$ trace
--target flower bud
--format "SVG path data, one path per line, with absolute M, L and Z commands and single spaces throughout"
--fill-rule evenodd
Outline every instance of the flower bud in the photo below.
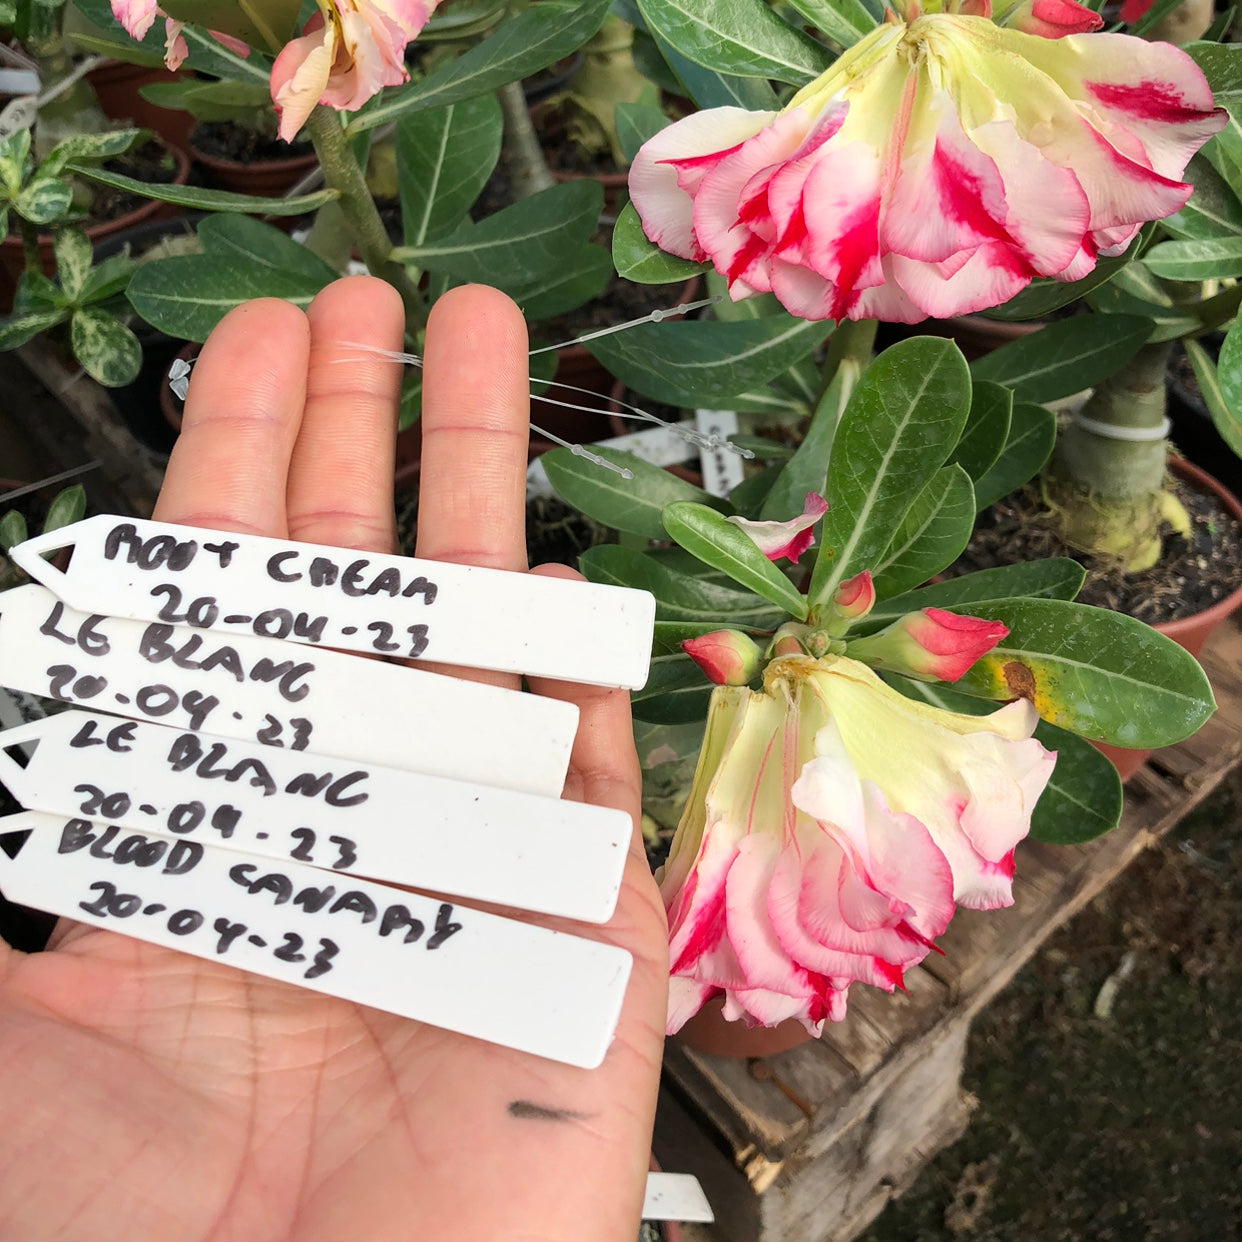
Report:
M 1103 20 L 1099 14 L 1074 0 L 1025 0 L 1007 14 L 1004 20 L 1005 27 L 1049 39 L 1056 39 L 1074 34 L 1093 33 L 1103 27 Z
M 742 686 L 755 679 L 761 670 L 762 651 L 746 634 L 731 630 L 720 630 L 683 641 L 681 647 L 702 670 L 712 682 L 718 685 Z
M 865 570 L 857 575 L 841 583 L 833 595 L 832 608 L 836 616 L 848 622 L 856 621 L 866 616 L 874 606 L 876 595 L 870 572 Z
M 1009 633 L 1003 623 L 956 614 L 932 607 L 905 615 L 881 632 L 849 643 L 846 649 L 850 657 L 871 665 L 921 680 L 955 681 Z

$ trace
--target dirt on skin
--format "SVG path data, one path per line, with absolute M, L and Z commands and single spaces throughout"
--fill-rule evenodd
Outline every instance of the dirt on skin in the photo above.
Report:
M 902 1198 L 893 1203 L 863 1237 L 863 1242 L 1231 1242 L 1242 1239 L 1242 858 L 1242 774 L 1236 773 L 1221 790 L 1134 864 L 1058 934 L 974 1023 L 963 1084 L 980 1101 L 965 1137 L 934 1160 Z

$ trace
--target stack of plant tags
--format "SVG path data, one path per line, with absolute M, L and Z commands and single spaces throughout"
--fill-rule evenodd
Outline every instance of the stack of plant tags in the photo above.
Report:
M 0 888 L 13 901 L 569 1064 L 592 1068 L 603 1059 L 615 1029 L 632 961 L 623 949 L 460 905 L 459 898 L 602 924 L 614 912 L 632 826 L 625 812 L 559 800 L 578 718 L 575 705 L 348 653 L 379 654 L 633 688 L 646 679 L 655 604 L 641 591 L 102 516 L 26 541 L 11 556 L 38 582 L 6 593 L 0 608 L 0 684 L 66 701 L 71 709 L 0 734 L 0 777 L 26 810 L 6 820 L 0 839 Z M 68 569 L 55 569 L 41 554 L 71 547 Z M 432 899 L 398 885 L 451 895 Z

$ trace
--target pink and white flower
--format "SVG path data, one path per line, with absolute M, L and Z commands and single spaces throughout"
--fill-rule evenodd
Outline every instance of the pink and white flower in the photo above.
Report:
M 186 22 L 168 17 L 154 0 L 111 0 L 111 8 L 113 15 L 131 37 L 138 40 L 145 38 L 157 16 L 165 17 L 165 65 L 171 70 L 177 70 L 188 56 L 188 47 L 182 32 Z M 249 56 L 250 48 L 239 40 L 218 31 L 209 31 L 213 38 L 242 57 Z
M 1122 252 L 1144 222 L 1177 212 L 1193 191 L 1180 177 L 1191 157 L 1225 122 L 1197 65 L 1177 48 L 1118 34 L 1063 34 L 1096 21 L 1068 0 L 1042 0 L 1016 9 L 1011 18 L 1037 33 L 1002 27 L 983 15 L 931 11 L 906 22 L 893 16 L 850 49 L 778 113 L 716 107 L 673 123 L 643 146 L 631 168 L 630 192 L 648 238 L 668 252 L 711 264 L 727 278 L 734 299 L 771 291 L 793 314 L 812 319 L 872 318 L 910 322 L 974 311 L 1005 302 L 1037 276 L 1072 282 L 1092 271 L 1098 257 Z
M 316 103 L 342 110 L 355 110 L 386 86 L 399 84 L 409 78 L 404 62 L 404 48 L 422 29 L 439 0 L 319 0 L 320 13 L 310 18 L 301 37 L 291 40 L 276 58 L 270 80 L 271 94 L 280 116 L 279 135 L 287 141 L 297 135 Z
M 765 520 L 761 521 L 747 519 L 734 515 L 725 519 L 743 529 L 769 560 L 776 561 L 784 557 L 796 562 L 813 542 L 812 528 L 828 510 L 828 502 L 816 493 L 810 492 L 806 495 L 803 513 L 786 521 Z
M 670 1033 L 678 1029 L 707 999 L 724 994 L 724 1017 L 767 1026 L 796 1017 L 814 1034 L 844 1015 L 849 985 L 861 981 L 890 991 L 901 984 L 903 972 L 925 957 L 959 905 L 983 909 L 1012 904 L 1013 849 L 1029 830 L 1031 813 L 1051 774 L 1055 758 L 1031 737 L 1037 718 L 1031 705 L 1021 699 L 985 717 L 959 715 L 905 699 L 860 663 L 845 657 L 778 656 L 765 669 L 763 691 L 721 686 L 714 693 L 693 786 L 666 865 L 659 876 L 670 924 Z

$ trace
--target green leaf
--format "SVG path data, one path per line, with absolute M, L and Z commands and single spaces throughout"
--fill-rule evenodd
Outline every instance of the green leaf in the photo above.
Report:
M 613 278 L 614 270 L 610 255 L 601 245 L 585 245 L 564 255 L 559 263 L 542 274 L 527 286 L 516 285 L 506 290 L 520 306 L 526 318 L 531 321 L 563 314 L 582 306 L 602 294 Z
M 205 255 L 222 258 L 230 262 L 243 263 L 284 275 L 300 276 L 305 279 L 309 287 L 321 288 L 336 278 L 337 273 L 313 252 L 276 227 L 243 215 L 219 215 L 205 217 L 198 225 L 197 235 Z
M 497 27 L 489 37 L 421 79 L 392 93 L 358 113 L 347 126 L 351 135 L 385 124 L 416 111 L 489 94 L 501 86 L 529 76 L 580 49 L 600 29 L 611 0 L 540 0 Z
M 660 108 L 645 104 L 622 102 L 615 105 L 614 114 L 618 140 L 627 161 L 632 161 L 640 148 L 651 138 L 669 125 L 669 118 Z
M 465 280 L 476 280 L 504 288 L 537 279 L 556 267 L 567 251 L 585 244 L 596 226 L 604 198 L 601 186 L 593 180 L 583 178 L 551 187 L 436 241 L 394 250 L 394 258 Z
M 175 257 L 139 267 L 127 289 L 127 298 L 144 320 L 170 336 L 201 343 L 228 310 L 254 297 L 281 297 L 305 309 L 325 282 L 311 279 L 301 272 L 283 270 L 214 254 Z
M 963 692 L 990 699 L 1030 698 L 1042 718 L 1089 739 L 1127 748 L 1157 748 L 1181 741 L 1199 729 L 1216 707 L 1209 683 L 1200 665 L 1184 648 L 1134 618 L 1069 601 L 1045 599 L 1024 599 L 994 604 L 981 611 L 986 618 L 1003 622 L 1011 632 L 990 652 L 982 658 L 954 685 Z
M 1242 97 L 1242 45 L 1197 41 L 1184 45 L 1182 50 L 1192 58 L 1204 74 L 1218 103 L 1231 96 Z
M 22 513 L 14 509 L 4 513 L 0 520 L 0 550 L 7 552 L 13 547 L 20 543 L 25 542 L 29 536 L 26 522 Z
M 173 18 L 209 30 L 222 32 L 257 48 L 280 48 L 294 35 L 301 4 L 299 0 L 161 0 L 163 11 Z
M 86 494 L 82 485 L 77 484 L 63 490 L 51 501 L 43 527 L 44 533 L 63 528 L 77 522 L 84 516 L 86 507 Z
M 1205 238 L 1164 242 L 1152 248 L 1144 257 L 1144 262 L 1154 274 L 1165 279 L 1193 281 L 1242 276 L 1242 236 L 1223 238 Z
M 807 35 L 784 22 L 761 0 L 639 0 L 639 7 L 650 31 L 659 35 L 689 60 L 726 74 L 774 80 L 800 86 L 819 76 L 830 64 L 826 50 Z
M 13 310 L 15 314 L 43 310 L 51 310 L 68 307 L 69 303 L 61 288 L 40 271 L 23 270 L 18 280 L 14 296 Z
M 1131 265 L 1107 286 L 1092 293 L 1088 300 L 1093 310 L 1100 314 L 1136 316 L 1150 320 L 1153 326 L 1148 339 L 1149 343 L 1175 339 L 1187 333 L 1202 330 L 1198 313 L 1204 302 L 1197 301 L 1175 306 L 1162 284 L 1147 269 L 1143 261 Z
M 133 382 L 141 368 L 142 348 L 133 332 L 114 316 L 98 308 L 85 308 L 74 311 L 70 323 L 71 344 L 75 356 L 91 377 L 105 387 L 120 387 Z
M 1184 348 L 1191 363 L 1203 398 L 1221 437 L 1237 455 L 1242 456 L 1242 344 L 1237 321 L 1226 337 L 1220 353 L 1219 365 L 1215 364 L 1205 349 L 1196 341 L 1184 341 Z
M 1174 236 L 1185 239 L 1199 239 L 1242 234 L 1242 206 L 1236 193 L 1204 157 L 1196 153 L 1183 173 L 1183 179 L 1194 184 L 1195 190 L 1189 201 L 1177 212 L 1161 221 L 1161 226 Z
M 243 121 L 263 109 L 270 109 L 272 105 L 268 84 L 256 81 L 206 80 L 196 78 L 169 83 L 154 83 L 143 87 L 140 92 L 143 98 L 159 107 L 187 112 L 200 121 Z
M 73 161 L 94 161 L 103 160 L 127 151 L 144 131 L 134 128 L 72 135 L 60 141 L 40 164 L 36 176 L 41 177 L 56 177 Z
M 21 191 L 12 204 L 19 215 L 36 224 L 49 224 L 64 216 L 72 206 L 72 188 L 68 182 L 52 177 L 31 180 Z
M 857 628 L 861 631 L 881 628 L 908 613 L 929 607 L 952 609 L 969 614 L 975 608 L 1026 597 L 1074 599 L 1086 577 L 1083 567 L 1069 558 L 1048 558 L 1025 563 L 994 567 L 929 585 L 879 602 Z
M 653 657 L 647 682 L 642 689 L 631 693 L 631 709 L 636 719 L 651 723 L 678 724 L 704 719 L 713 687 L 699 667 L 686 655 L 679 653 Z
M 974 528 L 976 513 L 973 485 L 961 465 L 953 464 L 940 469 L 919 495 L 903 519 L 891 544 L 871 568 L 877 596 L 883 598 L 915 587 L 952 563 L 966 547 Z
M 760 519 L 762 506 L 779 478 L 782 470 L 777 466 L 769 466 L 745 478 L 728 492 L 729 503 L 743 516 L 753 519 Z
M 784 314 L 753 321 L 721 322 L 708 320 L 648 323 L 586 343 L 589 350 L 614 376 L 645 396 L 681 407 L 729 409 L 732 396 L 761 386 L 795 362 L 811 353 L 832 332 L 832 321 L 806 321 Z
M 618 273 L 625 278 L 639 284 L 658 284 L 684 280 L 709 269 L 710 264 L 693 262 L 664 252 L 646 238 L 637 212 L 632 203 L 627 203 L 620 213 L 613 231 L 612 248 L 612 259 Z
M 666 62 L 678 78 L 685 93 L 701 108 L 738 107 L 753 111 L 776 111 L 780 105 L 778 97 L 768 81 L 760 78 L 741 77 L 719 72 L 699 64 L 683 56 L 657 32 L 653 31 L 650 36 Z
M 125 253 L 118 253 L 102 260 L 87 273 L 79 298 L 80 304 L 85 305 L 95 302 L 101 302 L 124 292 L 138 264 Z
M 656 599 L 658 621 L 708 622 L 712 630 L 725 627 L 740 628 L 774 629 L 788 618 L 786 614 L 755 595 L 699 578 L 675 573 L 641 552 L 615 545 L 599 545 L 584 552 L 579 561 L 580 570 L 590 581 L 628 586 L 650 591 Z
M 1057 757 L 1052 775 L 1031 816 L 1031 838 L 1053 844 L 1070 845 L 1089 841 L 1118 826 L 1123 807 L 1123 792 L 1120 777 L 1111 762 L 1087 741 L 1041 720 L 1033 736 L 1046 748 L 1055 752 Z M 990 714 L 996 707 L 957 693 L 943 684 L 918 682 L 893 676 L 889 683 L 906 696 L 952 712 L 975 716 Z
M 662 540 L 666 537 L 661 515 L 665 506 L 677 502 L 693 502 L 703 504 L 724 504 L 684 480 L 629 453 L 596 445 L 592 450 L 609 461 L 632 470 L 634 478 L 627 480 L 560 447 L 540 458 L 551 484 L 561 499 L 593 520 L 617 530 L 652 540 Z
M 31 135 L 29 129 L 22 128 L 0 140 L 0 184 L 8 193 L 10 197 L 16 195 L 25 180 L 25 168 L 30 149 Z
M 998 460 L 975 483 L 975 498 L 978 511 L 982 511 L 1027 482 L 1041 471 L 1051 455 L 1056 439 L 1056 417 L 1048 408 L 1030 403 L 1019 403 L 1014 406 L 1008 438 Z
M 966 425 L 961 438 L 950 456 L 949 461 L 961 465 L 972 481 L 982 478 L 998 459 L 1007 441 L 1012 420 L 1013 393 L 1005 387 L 985 381 L 976 381 L 972 386 L 972 402 Z
M 58 231 L 54 239 L 54 250 L 57 273 L 63 291 L 68 301 L 75 303 L 79 301 L 85 287 L 92 265 L 92 245 L 85 232 L 76 228 L 66 228 Z
M 1156 0 L 1133 22 L 1129 24 L 1128 33 L 1134 36 L 1143 36 L 1172 13 L 1185 0 Z
M 819 556 L 812 577 L 810 596 L 812 610 L 829 599 L 842 580 L 871 567 L 880 559 L 914 500 L 933 477 L 959 441 L 969 410 L 971 388 L 966 362 L 953 342 L 932 337 L 915 337 L 888 348 L 871 363 L 855 388 L 837 431 L 827 475 L 827 495 L 832 505 L 823 523 Z
M 396 154 L 405 244 L 416 246 L 454 229 L 463 221 L 495 167 L 499 157 L 503 128 L 499 102 L 491 94 L 415 113 L 401 119 L 396 128 Z
M 788 0 L 791 6 L 821 32 L 844 49 L 848 48 L 874 29 L 878 24 L 860 0 Z
M 42 332 L 64 321 L 70 313 L 64 308 L 38 311 L 31 311 L 14 315 L 6 319 L 0 320 L 0 352 L 18 348 Z
M 1019 400 L 1042 403 L 1075 394 L 1104 380 L 1132 358 L 1147 340 L 1152 330 L 1151 320 L 1112 314 L 1083 316 L 1050 323 L 1033 334 L 1007 344 L 976 360 L 970 367 L 975 380 L 988 380 L 1012 388 Z
M 339 196 L 335 189 L 325 189 L 294 197 L 271 198 L 169 183 L 148 183 L 120 174 L 74 162 L 68 166 L 71 171 L 95 181 L 142 196 L 198 210 L 221 212 L 242 212 L 278 216 L 300 215 L 314 210 Z
M 704 563 L 728 575 L 731 579 L 799 619 L 806 619 L 807 602 L 780 569 L 769 560 L 745 531 L 712 509 L 700 504 L 681 502 L 668 505 L 663 512 L 664 528 L 676 543 Z

